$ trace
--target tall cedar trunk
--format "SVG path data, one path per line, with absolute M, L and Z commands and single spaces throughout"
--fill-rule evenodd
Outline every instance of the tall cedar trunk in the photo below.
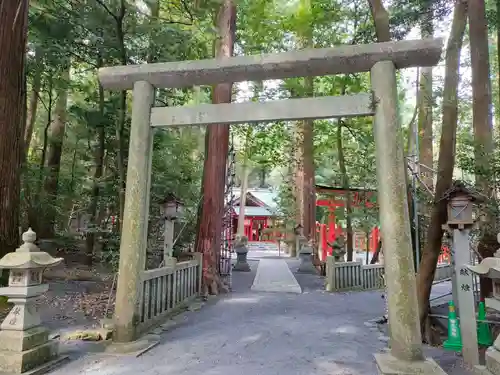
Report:
M 31 189 L 34 190 L 30 196 L 31 197 L 27 215 L 28 217 L 28 225 L 37 233 L 41 231 L 41 222 L 43 221 L 42 212 L 42 208 L 40 203 L 41 199 L 41 195 L 43 192 L 43 181 L 48 144 L 49 133 L 49 129 L 52 123 L 53 97 L 53 82 L 52 75 L 49 73 L 47 80 L 47 85 L 46 90 L 48 98 L 46 108 L 47 117 L 41 137 L 34 138 L 34 148 L 38 148 L 40 143 L 42 144 L 41 149 L 41 155 L 39 163 L 38 177 L 35 186 Z
M 450 34 L 447 46 L 445 64 L 445 77 L 443 93 L 442 120 L 442 126 L 438 160 L 438 172 L 435 193 L 435 198 L 432 209 L 430 223 L 427 234 L 427 240 L 422 255 L 419 272 L 417 276 L 417 289 L 420 321 L 423 326 L 429 310 L 429 299 L 442 241 L 443 231 L 442 226 L 447 220 L 447 203 L 441 199 L 452 183 L 453 170 L 455 162 L 456 134 L 458 114 L 458 86 L 460 78 L 459 73 L 460 54 L 467 21 L 467 0 L 456 2 Z
M 0 200 L 0 256 L 15 250 L 18 244 L 19 231 L 20 175 L 23 147 L 25 100 L 25 80 L 24 72 L 27 29 L 28 1 L 23 0 L 19 1 L 3 1 L 0 7 L 0 73 Z M 8 275 L 5 271 L 2 275 Z
M 117 149 L 117 157 L 116 161 L 118 176 L 119 218 L 117 222 L 116 230 L 121 234 L 121 227 L 123 219 L 125 202 L 125 190 L 126 167 L 125 162 L 126 158 L 125 137 L 125 130 L 127 107 L 127 91 L 120 92 L 118 120 L 115 130 Z M 128 61 L 125 44 L 124 21 L 126 10 L 126 0 L 120 0 L 120 6 L 117 15 L 114 16 L 120 61 L 122 65 L 127 65 Z
M 239 208 L 238 223 L 237 232 L 238 236 L 244 236 L 245 220 L 245 215 L 246 197 L 248 188 L 249 172 L 250 172 L 247 160 L 247 156 L 245 155 L 242 165 L 241 172 L 241 184 L 240 195 Z
M 68 62 L 64 67 L 61 77 L 61 86 L 58 90 L 58 95 L 55 106 L 54 120 L 50 127 L 50 135 L 48 140 L 47 155 L 47 173 L 44 186 L 45 195 L 47 200 L 46 205 L 44 219 L 41 225 L 40 238 L 53 238 L 55 234 L 56 208 L 55 209 L 62 152 L 63 143 L 67 118 L 68 83 L 69 83 L 70 66 Z
M 498 85 L 498 89 L 497 108 L 500 108 L 500 0 L 496 0 L 496 12 L 497 17 L 496 19 L 497 41 L 497 65 L 498 69 L 497 74 Z M 497 134 L 500 135 L 500 116 L 498 116 L 497 119 Z
M 434 176 L 432 171 L 433 165 L 433 95 L 432 84 L 433 80 L 432 73 L 433 67 L 422 67 L 420 70 L 421 74 L 419 80 L 419 94 L 421 97 L 419 101 L 418 118 L 418 128 L 420 137 L 419 152 L 419 162 L 423 165 L 420 168 L 422 179 L 426 186 L 432 191 L 434 187 L 433 180 Z M 432 1 L 426 0 L 423 11 L 424 15 L 421 24 L 421 34 L 422 38 L 433 38 L 433 24 Z
M 248 187 L 250 169 L 248 161 L 249 161 L 249 148 L 253 130 L 251 126 L 248 126 L 246 130 L 245 139 L 243 149 L 243 159 L 241 169 L 241 184 L 240 195 L 239 210 L 237 232 L 238 236 L 244 236 L 245 220 L 245 216 L 246 198 Z
M 377 246 L 376 251 L 375 251 L 373 256 L 370 262 L 371 265 L 378 263 L 381 251 L 382 251 L 382 242 L 380 239 L 377 244 Z
M 217 294 L 223 286 L 217 271 L 218 252 L 221 246 L 221 237 L 224 206 L 224 198 L 227 157 L 229 149 L 229 125 L 223 124 L 209 125 L 206 132 L 206 144 L 203 177 L 201 211 L 198 217 L 198 230 L 195 247 L 196 251 L 203 253 L 203 281 L 204 289 L 207 294 Z M 232 0 L 223 0 L 217 15 L 216 21 L 219 37 L 214 44 L 214 53 L 216 59 L 222 59 L 233 56 L 236 28 L 236 6 Z M 212 103 L 216 104 L 231 103 L 232 83 L 217 84 L 213 89 Z
M 342 188 L 346 190 L 345 201 L 346 227 L 347 260 L 349 262 L 353 260 L 353 241 L 352 218 L 352 206 L 351 197 L 349 191 L 349 180 L 346 167 L 343 146 L 342 132 L 343 122 L 338 120 L 337 133 L 337 150 L 339 165 L 339 169 L 341 174 L 342 182 Z
M 99 226 L 99 212 L 98 207 L 100 191 L 99 184 L 103 174 L 105 147 L 105 135 L 104 112 L 104 90 L 100 83 L 98 83 L 100 121 L 97 128 L 97 143 L 94 155 L 94 164 L 95 162 L 92 186 L 92 192 L 91 199 L 88 211 L 90 215 L 90 227 L 96 230 Z M 85 257 L 87 265 L 92 265 L 95 241 L 95 231 L 88 231 L 86 237 L 86 257 Z M 97 63 L 98 67 L 102 66 L 102 60 L 101 56 L 98 56 Z
M 488 29 L 485 11 L 485 1 L 481 0 L 469 1 L 469 34 L 471 58 L 473 109 L 473 124 L 475 149 L 474 153 L 476 170 L 481 171 L 476 176 L 476 185 L 486 196 L 490 197 L 492 192 L 489 173 L 484 173 L 489 170 L 489 159 L 493 149 L 492 119 L 491 106 L 492 102 L 488 42 Z M 478 248 L 478 252 L 484 257 L 489 257 L 493 255 L 497 248 L 495 224 L 496 218 L 492 211 L 486 214 L 487 220 L 481 227 L 481 236 Z M 490 297 L 493 288 L 491 279 L 481 277 L 480 281 L 481 291 L 481 297 Z
M 41 79 L 43 67 L 42 60 L 42 50 L 40 47 L 36 47 L 35 52 L 35 68 L 29 101 L 27 114 L 26 121 L 24 137 L 24 141 L 23 162 L 27 159 L 31 143 L 37 112 L 39 100 L 39 94 L 41 87 Z
M 310 240 L 315 241 L 316 220 L 315 179 L 314 150 L 313 144 L 314 130 L 314 122 L 310 120 L 297 121 L 296 128 L 296 145 L 295 166 L 297 214 L 296 218 L 297 224 L 303 225 L 303 234 Z M 297 30 L 298 45 L 301 49 L 313 47 L 312 8 L 311 0 L 301 0 L 299 7 L 299 16 L 307 18 L 309 20 L 303 20 L 301 29 Z M 312 97 L 314 94 L 313 77 L 305 77 L 301 97 Z M 316 246 L 312 248 L 316 250 Z

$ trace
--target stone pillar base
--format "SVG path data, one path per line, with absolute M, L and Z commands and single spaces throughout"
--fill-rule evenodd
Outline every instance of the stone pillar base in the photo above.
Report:
M 485 355 L 486 364 L 486 368 L 491 374 L 496 375 L 500 375 L 500 351 L 496 350 L 495 347 L 491 346 L 486 350 Z M 487 371 L 486 374 L 488 374 Z
M 236 262 L 233 267 L 233 271 L 245 272 L 249 272 L 252 270 L 247 262 Z
M 318 274 L 317 270 L 312 261 L 312 254 L 310 253 L 300 253 L 299 256 L 301 262 L 297 272 L 301 273 Z
M 248 251 L 245 246 L 245 251 L 238 251 L 238 249 L 235 250 L 237 254 L 237 258 L 236 262 L 233 267 L 233 271 L 248 272 L 252 271 L 247 261 L 247 257 Z
M 374 355 L 377 365 L 378 373 L 381 375 L 447 375 L 434 360 L 430 358 L 420 361 L 408 362 L 397 359 L 389 353 L 379 353 Z
M 3 350 L 0 351 L 0 373 L 15 374 L 19 374 L 28 373 L 32 370 L 37 369 L 53 361 L 58 355 L 58 341 L 51 340 L 42 344 L 23 351 Z

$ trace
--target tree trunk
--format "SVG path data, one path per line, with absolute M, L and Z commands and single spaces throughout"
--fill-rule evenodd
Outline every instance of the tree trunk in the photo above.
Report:
M 201 213 L 198 217 L 198 230 L 195 247 L 196 251 L 203 253 L 203 281 L 204 289 L 207 294 L 218 294 L 223 285 L 217 271 L 218 253 L 221 247 L 222 219 L 224 208 L 224 198 L 227 157 L 229 150 L 229 125 L 223 124 L 209 125 L 206 132 L 206 143 L 202 190 Z M 233 56 L 236 28 L 236 7 L 233 0 L 223 0 L 216 19 L 216 25 L 219 35 L 214 44 L 215 58 L 222 59 Z M 232 83 L 217 84 L 213 89 L 213 95 L 212 100 L 213 104 L 230 103 L 232 94 Z
M 496 14 L 497 16 L 496 20 L 497 40 L 497 65 L 498 69 L 497 73 L 498 85 L 498 89 L 497 108 L 500 108 L 500 0 L 496 0 Z M 500 135 L 500 120 L 499 115 L 496 120 L 497 120 L 497 135 Z
M 378 43 L 379 42 L 389 42 L 391 39 L 390 29 L 389 14 L 383 4 L 381 0 L 368 0 L 375 28 Z
M 297 225 L 303 225 L 303 235 L 309 240 L 315 241 L 316 219 L 315 180 L 314 149 L 313 145 L 314 131 L 314 124 L 313 120 L 304 120 L 296 122 L 296 148 L 295 163 L 296 191 L 297 213 Z M 313 47 L 313 33 L 312 0 L 300 0 L 298 15 L 301 19 L 301 26 L 297 31 L 298 47 L 302 49 Z M 305 77 L 303 87 L 301 94 L 302 97 L 310 97 L 314 96 L 313 77 Z M 317 251 L 316 246 L 313 246 L 314 251 Z
M 242 166 L 241 177 L 240 201 L 239 206 L 238 224 L 237 233 L 240 237 L 244 236 L 245 218 L 246 195 L 247 193 L 248 187 L 249 169 L 247 160 L 247 156 L 245 154 L 244 159 Z
M 125 127 L 127 116 L 127 91 L 121 91 L 119 103 L 120 102 L 118 118 L 118 122 L 115 130 L 117 146 L 117 161 L 118 181 L 119 187 L 118 191 L 119 205 L 119 215 L 118 224 L 116 228 L 120 234 L 121 233 L 124 211 L 125 202 L 126 176 L 126 167 L 125 162 L 126 158 L 125 133 Z M 126 0 L 120 0 L 120 7 L 118 13 L 115 17 L 117 38 L 121 64 L 126 66 L 128 61 L 125 44 L 124 21 L 126 10 Z
M 20 185 L 20 173 L 23 149 L 24 121 L 26 93 L 24 68 L 25 64 L 25 53 L 27 34 L 28 1 L 23 0 L 19 1 L 3 1 L 0 7 L 0 73 L 0 201 L 0 257 L 7 253 L 15 250 L 19 243 L 19 223 Z M 4 277 L 8 272 L 3 272 Z
M 47 156 L 47 168 L 48 172 L 45 181 L 44 191 L 47 199 L 45 210 L 44 220 L 41 226 L 40 238 L 53 238 L 55 235 L 56 209 L 55 210 L 57 195 L 58 183 L 61 160 L 63 143 L 67 118 L 68 85 L 70 78 L 70 65 L 68 62 L 62 73 L 61 78 L 62 81 L 61 86 L 58 90 L 58 97 L 55 106 L 55 113 L 54 120 L 50 127 L 50 136 L 48 141 Z
M 492 103 L 488 43 L 488 30 L 484 0 L 469 1 L 469 34 L 471 58 L 472 80 L 473 112 L 474 146 L 474 151 L 476 174 L 476 184 L 479 190 L 487 197 L 491 197 L 492 191 L 490 180 L 491 175 L 489 165 L 490 156 L 493 150 L 492 118 L 491 107 Z M 498 245 L 494 239 L 496 235 L 495 223 L 497 219 L 491 210 L 486 216 L 487 220 L 481 226 L 481 236 L 478 251 L 482 257 L 489 257 L 493 255 Z M 481 297 L 490 297 L 493 288 L 491 279 L 481 278 Z
M 349 191 L 349 180 L 345 163 L 344 150 L 343 151 L 342 131 L 343 123 L 340 119 L 337 126 L 337 150 L 339 165 L 339 169 L 341 174 L 342 182 L 342 188 L 346 191 L 345 198 L 346 229 L 347 260 L 350 263 L 353 259 L 353 241 L 352 218 L 352 206 L 351 197 Z
M 41 79 L 43 67 L 42 62 L 42 50 L 40 47 L 36 47 L 35 52 L 35 68 L 29 101 L 29 105 L 27 113 L 24 137 L 24 142 L 23 161 L 26 161 L 29 151 L 34 128 L 36 122 L 36 118 L 38 106 L 40 89 L 41 89 Z
M 442 126 L 438 162 L 438 172 L 435 193 L 435 198 L 432 209 L 430 223 L 428 230 L 426 243 L 422 254 L 419 272 L 417 276 L 417 288 L 420 322 L 423 327 L 429 310 L 429 299 L 435 272 L 441 247 L 443 232 L 442 225 L 446 223 L 447 217 L 447 204 L 445 200 L 441 200 L 442 196 L 449 188 L 452 182 L 453 171 L 455 162 L 456 134 L 458 114 L 458 86 L 460 78 L 459 71 L 460 53 L 467 21 L 467 0 L 456 2 L 450 34 L 447 46 L 445 64 L 445 77 L 443 93 Z
M 99 98 L 99 111 L 101 119 L 97 131 L 97 138 L 98 140 L 94 158 L 95 165 L 92 185 L 92 194 L 88 212 L 90 215 L 90 221 L 89 223 L 91 231 L 88 231 L 86 237 L 86 264 L 91 267 L 93 259 L 95 240 L 95 230 L 99 228 L 99 212 L 98 207 L 100 191 L 99 184 L 103 175 L 105 148 L 105 136 L 104 111 L 105 102 L 104 101 L 104 91 L 102 86 L 98 82 Z M 98 55 L 98 67 L 102 66 L 102 58 Z
M 370 262 L 371 265 L 376 264 L 379 260 L 380 254 L 382 250 L 382 240 L 379 240 L 377 244 L 377 247 L 375 252 Z
M 419 146 L 419 154 L 420 169 L 423 183 L 432 191 L 434 187 L 434 175 L 432 171 L 433 167 L 433 86 L 432 67 L 423 67 L 420 69 L 419 88 L 419 94 L 421 97 L 419 101 L 418 120 L 418 130 L 421 140 Z M 433 25 L 432 2 L 427 0 L 424 6 L 424 16 L 421 25 L 421 34 L 422 38 L 433 38 Z

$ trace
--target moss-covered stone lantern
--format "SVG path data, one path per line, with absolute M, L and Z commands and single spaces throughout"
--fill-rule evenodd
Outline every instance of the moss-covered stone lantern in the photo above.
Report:
M 49 288 L 48 284 L 42 284 L 42 274 L 44 269 L 55 266 L 62 262 L 63 258 L 54 258 L 49 254 L 40 250 L 35 244 L 36 234 L 30 229 L 21 236 L 24 243 L 14 252 L 9 253 L 0 260 L 0 269 L 10 269 L 9 281 L 7 287 L 0 288 L 0 295 L 7 296 L 9 300 L 14 306 L 0 326 L 0 372 L 19 374 L 42 366 L 54 360 L 58 354 L 58 342 L 48 339 L 48 330 L 41 323 L 40 317 L 34 305 L 36 298 L 46 292 Z

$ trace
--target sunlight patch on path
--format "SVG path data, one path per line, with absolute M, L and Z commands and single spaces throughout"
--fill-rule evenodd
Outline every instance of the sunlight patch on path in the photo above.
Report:
M 262 258 L 259 262 L 255 279 L 251 288 L 252 291 L 271 292 L 277 292 L 301 294 L 302 290 L 295 277 L 289 268 L 285 260 L 281 259 L 270 259 Z

